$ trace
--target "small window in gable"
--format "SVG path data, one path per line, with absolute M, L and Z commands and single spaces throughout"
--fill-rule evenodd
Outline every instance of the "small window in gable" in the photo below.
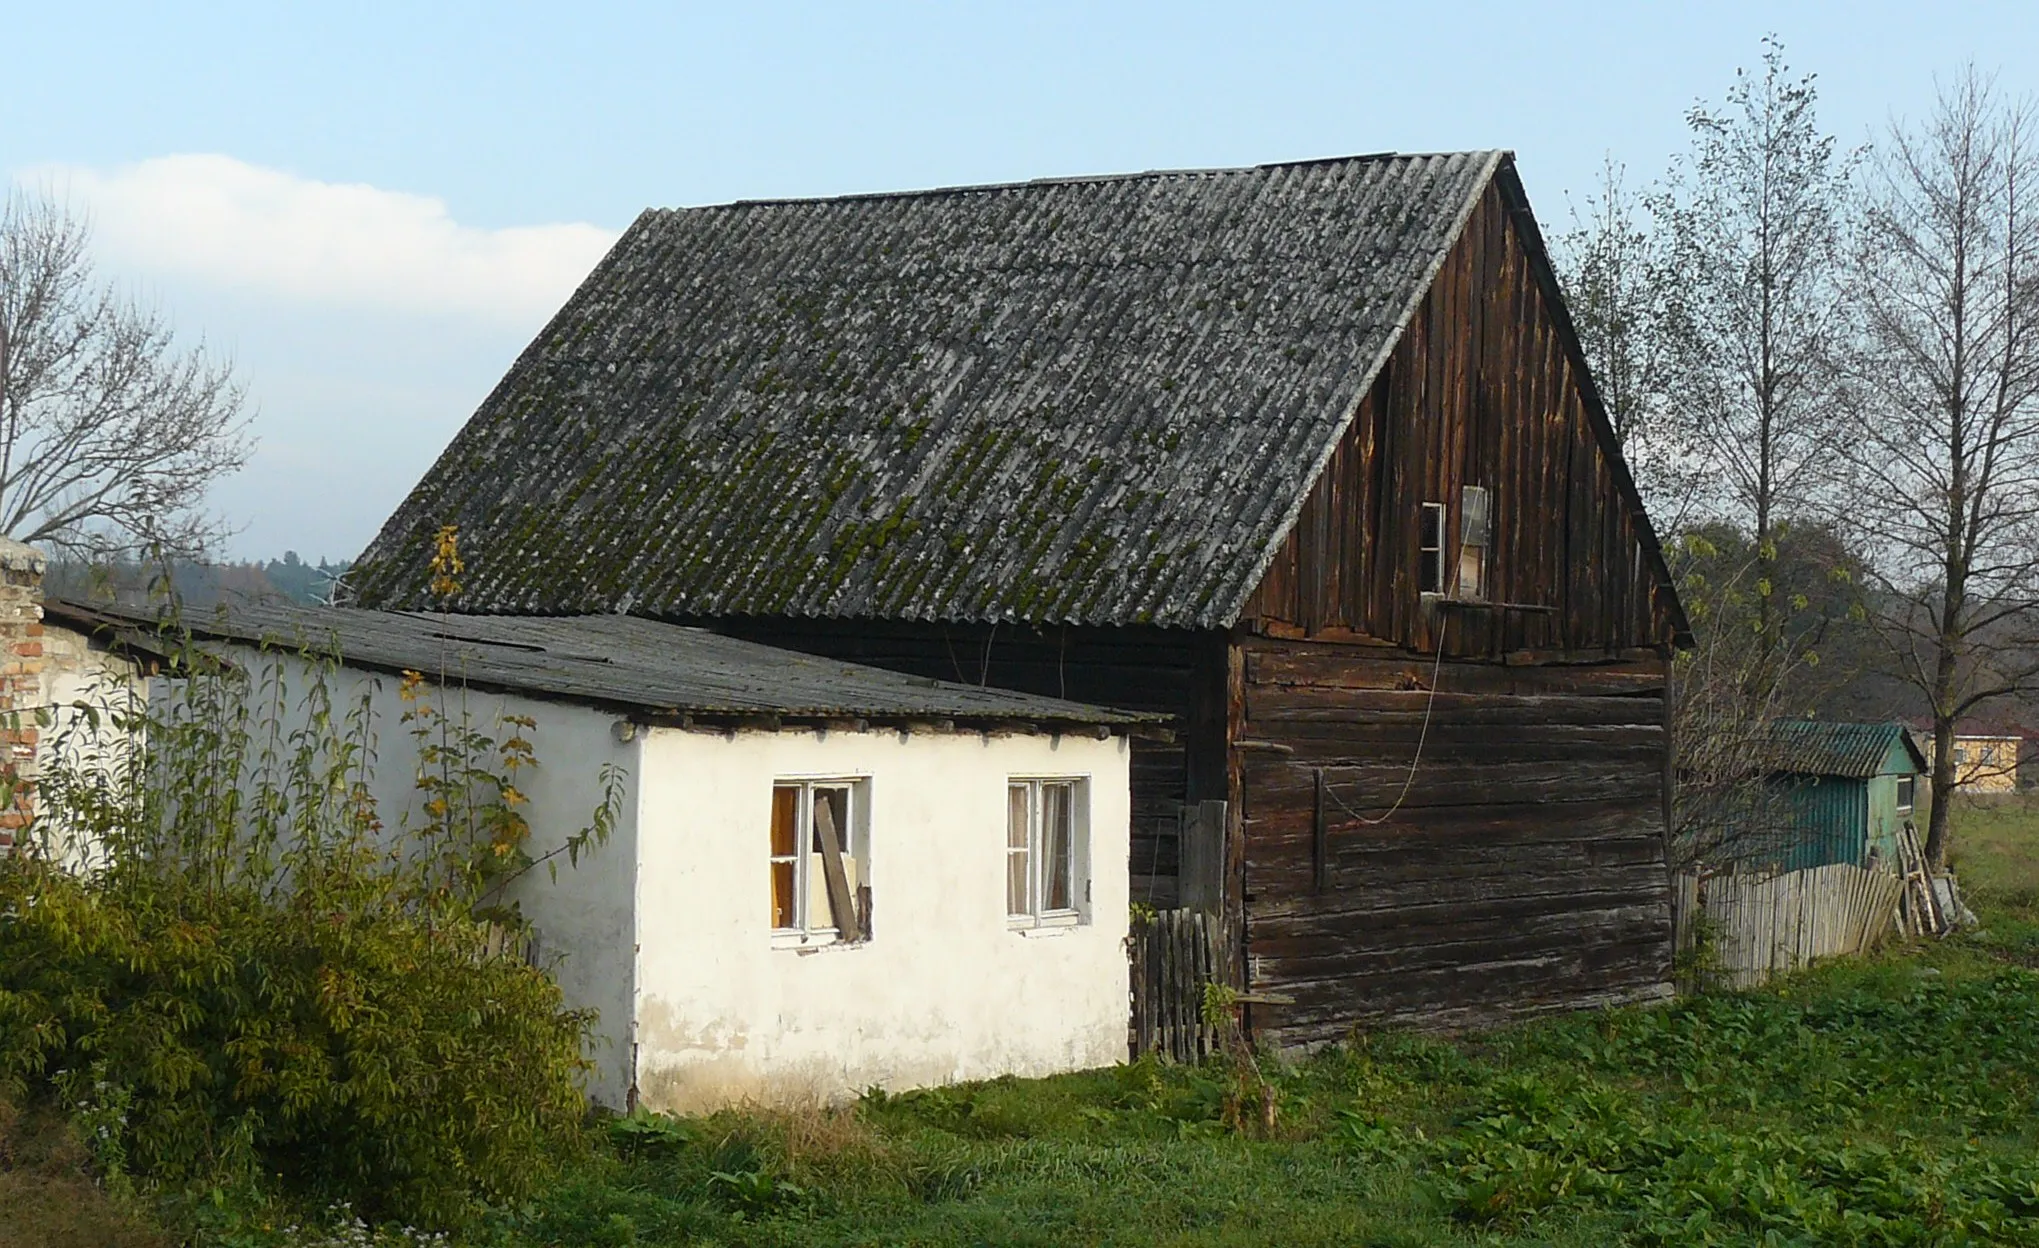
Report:
M 1447 509 L 1443 503 L 1428 503 L 1421 504 L 1419 539 L 1419 569 L 1418 586 L 1421 593 L 1444 593 Z
M 775 937 L 788 943 L 810 944 L 859 941 L 869 937 L 868 841 L 866 783 L 858 779 L 777 782 L 773 787 L 770 834 L 771 924 Z
M 1464 486 L 1461 497 L 1461 532 L 1458 568 L 1457 597 L 1470 600 L 1483 600 L 1487 597 L 1492 531 L 1491 494 L 1485 486 Z
M 1916 776 L 1900 776 L 1896 783 L 1896 808 L 1899 813 L 1911 813 L 1914 808 L 1916 785 Z

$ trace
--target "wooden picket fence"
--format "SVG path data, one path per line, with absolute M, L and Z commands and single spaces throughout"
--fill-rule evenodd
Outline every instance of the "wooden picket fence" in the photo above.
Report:
M 1204 910 L 1187 908 L 1154 911 L 1151 920 L 1137 921 L 1129 937 L 1131 997 L 1131 1052 L 1136 1057 L 1150 1052 L 1182 1063 L 1195 1063 L 1219 1051 L 1220 1033 L 1204 1023 L 1204 986 L 1219 977 L 1218 917 Z
M 1702 920 L 1712 943 L 1711 969 L 1725 987 L 1753 987 L 1775 975 L 1803 967 L 1816 959 L 1860 953 L 1874 946 L 1895 924 L 1905 881 L 1887 871 L 1842 863 L 1771 875 L 1733 874 L 1679 877 L 1673 890 L 1674 926 L 1681 951 L 1695 947 Z

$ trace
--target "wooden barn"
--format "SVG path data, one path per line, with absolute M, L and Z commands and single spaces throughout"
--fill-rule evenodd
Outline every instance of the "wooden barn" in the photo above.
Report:
M 1658 545 L 1595 394 L 1510 154 L 1357 157 L 1267 166 L 645 212 L 522 356 L 363 555 L 348 592 L 361 605 L 426 606 L 434 532 L 457 523 L 468 567 L 455 611 L 535 614 L 636 613 L 921 675 L 1170 714 L 1174 730 L 1135 743 L 1132 897 L 1222 911 L 1225 964 L 1251 993 L 1251 1026 L 1277 1043 L 1333 1040 L 1357 1022 L 1448 1026 L 1665 994 L 1671 953 L 1665 850 L 1668 664 L 1687 629 Z

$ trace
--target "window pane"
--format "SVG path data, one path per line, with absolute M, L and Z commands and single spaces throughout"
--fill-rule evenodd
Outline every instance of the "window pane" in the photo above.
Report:
M 770 864 L 771 886 L 772 925 L 774 929 L 791 929 L 798 925 L 794 910 L 795 882 L 795 862 L 789 861 L 775 861 Z
M 1031 913 L 1028 895 L 1029 856 L 1024 849 L 1008 851 L 1007 894 L 1009 915 L 1023 915 Z
M 1074 838 L 1073 833 L 1073 786 L 1064 784 L 1043 785 L 1042 843 L 1041 848 L 1044 876 L 1045 908 L 1051 910 L 1073 909 L 1072 891 Z
M 772 857 L 790 857 L 796 853 L 798 812 L 800 790 L 798 786 L 775 786 L 773 794 L 770 853 Z
M 1029 883 L 1030 786 L 1023 783 L 1009 785 L 1008 798 L 1007 904 L 1009 915 L 1031 914 Z
M 1023 783 L 1009 786 L 1008 819 L 1008 848 L 1023 850 L 1028 847 L 1028 801 L 1029 787 Z

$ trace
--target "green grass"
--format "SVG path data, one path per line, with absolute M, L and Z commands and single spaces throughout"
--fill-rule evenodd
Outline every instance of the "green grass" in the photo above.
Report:
M 2039 797 L 1958 797 L 1952 812 L 1949 862 L 1958 873 L 1965 891 L 2002 916 L 2024 923 L 2039 922 Z
M 1987 930 L 1817 970 L 1762 992 L 1695 997 L 1669 1007 L 1586 1014 L 1451 1041 L 1400 1034 L 1368 1035 L 1295 1064 L 1268 1064 L 1280 1111 L 1272 1133 L 1236 1127 L 1241 1071 L 1143 1063 L 1043 1080 L 1001 1080 L 895 1095 L 870 1094 L 852 1107 L 675 1119 L 647 1116 L 609 1124 L 594 1157 L 525 1207 L 497 1211 L 458 1240 L 491 1248 L 651 1244 L 807 1245 L 984 1244 L 1342 1245 L 2039 1244 L 2039 974 L 2038 807 L 1975 804 L 1958 810 L 1954 849 Z M 288 1242 L 238 1221 L 211 1242 L 249 1248 Z
M 852 1110 L 651 1121 L 620 1128 L 610 1153 L 532 1207 L 499 1216 L 481 1241 L 502 1244 L 1446 1244 L 2039 1243 L 2039 975 L 2003 964 L 1987 946 L 1960 941 L 1875 962 L 1823 969 L 1769 992 L 1697 998 L 1670 1008 L 1585 1015 L 1454 1043 L 1403 1035 L 1372 1036 L 1274 1072 L 1282 1114 L 1270 1139 L 1222 1123 L 1231 1072 L 1149 1064 L 1038 1081 L 1003 1080 L 864 1100 Z
M 1273 1072 L 1282 1111 L 1271 1139 L 1223 1124 L 1234 1072 L 1142 1064 L 1042 1081 L 999 1081 L 864 1100 L 849 1112 L 737 1115 L 627 1128 L 604 1157 L 540 1203 L 497 1218 L 489 1237 L 503 1243 L 974 1244 L 2039 1244 L 2039 974 L 2039 846 L 2039 804 L 1967 801 L 1956 813 L 1954 852 L 1987 931 L 1819 970 L 1764 992 L 1695 998 L 1669 1008 L 1581 1016 L 1455 1041 L 1377 1034 Z

